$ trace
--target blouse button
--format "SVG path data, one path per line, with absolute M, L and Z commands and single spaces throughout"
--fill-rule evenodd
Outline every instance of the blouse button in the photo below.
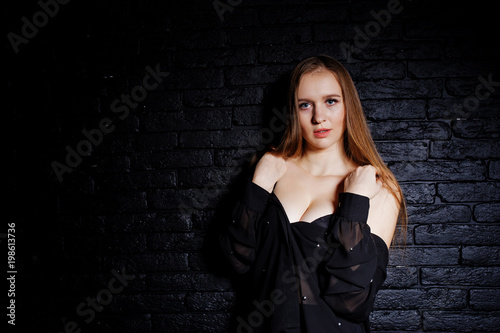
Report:
M 306 300 L 307 298 L 308 297 L 304 296 L 303 295 L 302 300 Z
M 339 326 L 343 325 L 339 322 L 338 325 Z
M 268 224 L 270 224 L 270 221 L 265 222 Z
M 350 248 L 350 251 L 353 251 L 353 248 Z
M 371 279 L 370 282 L 371 284 L 373 281 L 373 279 Z
M 320 244 L 317 244 L 316 247 L 320 247 Z
M 237 223 L 236 222 L 233 218 L 232 223 L 233 224 Z

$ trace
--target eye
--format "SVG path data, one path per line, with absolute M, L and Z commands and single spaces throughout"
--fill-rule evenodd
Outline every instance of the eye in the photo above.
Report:
M 338 101 L 337 99 L 331 98 L 326 100 L 326 104 L 331 106 L 336 104 Z
M 298 105 L 300 109 L 306 109 L 310 108 L 310 103 L 306 102 L 302 102 L 304 103 L 301 103 Z

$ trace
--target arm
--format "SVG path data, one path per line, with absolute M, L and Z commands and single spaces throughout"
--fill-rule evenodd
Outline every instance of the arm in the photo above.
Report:
M 325 267 L 328 274 L 325 280 L 324 293 L 324 299 L 333 310 L 340 315 L 355 321 L 363 321 L 367 319 L 372 309 L 376 294 L 385 279 L 388 260 L 388 249 L 383 239 L 372 232 L 370 225 L 366 223 L 370 215 L 378 218 L 373 220 L 381 234 L 383 222 L 390 228 L 392 221 L 382 221 L 383 218 L 389 216 L 382 213 L 383 209 L 391 209 L 380 204 L 374 198 L 380 195 L 382 186 L 381 182 L 377 179 L 375 169 L 370 166 L 358 168 L 351 176 L 346 179 L 344 188 L 346 192 L 339 195 L 339 205 L 331 221 L 327 236 L 327 241 L 330 247 L 330 255 L 326 258 Z M 377 203 L 374 216 L 372 201 Z
M 220 238 L 221 245 L 226 256 L 238 273 L 246 273 L 254 262 L 256 249 L 258 242 L 256 235 L 256 231 L 259 225 L 259 221 L 264 211 L 271 193 L 275 184 L 287 170 L 286 166 L 286 162 L 283 158 L 266 153 L 260 160 L 256 167 L 252 181 L 248 180 L 245 185 L 242 198 L 236 204 L 232 212 L 232 218 L 222 234 Z
M 236 204 L 232 211 L 231 218 L 220 238 L 220 243 L 225 255 L 229 260 L 231 264 L 238 273 L 244 273 L 249 270 L 255 258 L 256 246 L 257 243 L 256 232 L 260 218 L 265 209 L 270 194 L 264 189 L 249 180 L 248 180 L 244 186 L 242 198 Z
M 369 198 L 350 193 L 342 193 L 339 198 L 339 206 L 332 219 L 327 236 L 327 241 L 330 247 L 330 255 L 326 258 L 325 267 L 328 274 L 324 288 L 324 299 L 334 312 L 346 318 L 356 321 L 363 321 L 367 319 L 372 309 L 376 294 L 385 279 L 388 256 L 388 251 L 383 241 L 377 236 L 372 234 L 366 222 L 369 206 Z

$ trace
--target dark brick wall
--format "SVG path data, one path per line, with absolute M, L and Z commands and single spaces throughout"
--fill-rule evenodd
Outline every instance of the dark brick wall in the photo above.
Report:
M 406 247 L 392 249 L 388 279 L 379 294 L 371 321 L 374 332 L 494 332 L 500 328 L 500 167 L 499 132 L 500 92 L 498 11 L 486 2 L 397 1 L 302 1 L 222 0 L 216 3 L 233 4 L 220 17 L 211 0 L 165 1 L 68 1 L 25 2 L 9 1 L 5 36 L 8 111 L 7 170 L 4 177 L 15 193 L 7 197 L 8 222 L 16 222 L 17 242 L 16 324 L 37 332 L 137 332 L 225 332 L 235 300 L 234 285 L 213 243 L 213 226 L 229 192 L 229 186 L 253 152 L 279 137 L 283 119 L 283 92 L 288 72 L 301 58 L 323 52 L 339 59 L 353 76 L 379 150 L 402 184 L 408 202 L 409 222 Z

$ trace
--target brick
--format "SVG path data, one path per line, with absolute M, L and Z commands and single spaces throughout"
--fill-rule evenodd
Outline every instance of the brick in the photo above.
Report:
M 136 146 L 136 153 L 141 152 L 146 152 L 169 151 L 176 148 L 178 144 L 178 137 L 177 133 L 172 132 L 166 133 L 164 132 L 165 128 L 157 127 L 158 131 L 157 133 L 143 133 L 139 136 L 135 138 L 134 143 L 135 148 Z
M 444 49 L 445 55 L 449 58 L 483 58 L 481 59 L 493 58 L 498 55 L 498 49 L 495 49 L 494 43 L 486 43 L 481 39 L 459 39 L 452 39 L 446 40 Z
M 291 25 L 299 23 L 320 22 L 336 22 L 345 21 L 347 18 L 347 7 L 338 3 L 335 7 L 323 5 L 311 6 L 281 6 L 266 10 L 260 12 L 260 20 L 263 24 L 268 25 L 290 24 Z
M 416 330 L 421 328 L 420 320 L 421 321 L 419 313 L 415 310 L 399 311 L 389 311 L 377 310 L 372 313 L 370 317 L 371 321 L 371 329 L 375 331 L 382 331 L 386 330 L 390 331 L 395 330 Z
M 220 48 L 227 44 L 226 43 L 227 36 L 225 31 L 221 29 L 213 30 L 208 29 L 204 29 L 195 32 L 186 30 L 184 31 L 179 31 L 177 34 L 178 38 L 181 39 L 180 45 L 184 48 L 189 49 L 196 49 L 200 50 L 209 49 Z M 177 19 L 192 19 L 195 18 L 190 16 L 182 18 L 182 16 Z M 199 22 L 207 22 L 206 18 L 201 18 Z
M 228 88 L 208 90 L 185 90 L 183 94 L 183 102 L 185 106 L 192 107 L 208 107 L 223 106 L 246 105 L 255 105 L 261 103 L 263 96 L 263 87 L 235 87 L 233 88 Z
M 115 301 L 108 308 L 111 312 L 120 313 L 136 313 L 181 312 L 186 311 L 186 306 L 185 302 L 186 294 L 182 293 L 174 294 L 146 294 L 142 293 L 137 295 L 123 295 L 119 294 L 114 296 Z
M 389 62 L 381 61 L 373 62 L 367 61 L 365 62 L 349 63 L 345 65 L 346 68 L 349 73 L 354 81 L 362 81 L 382 79 L 402 79 L 406 77 L 406 65 L 402 62 Z
M 475 139 L 496 139 L 500 138 L 500 122 L 495 119 L 490 119 L 486 120 L 457 120 L 453 121 L 452 125 L 452 129 L 455 136 L 460 138 Z
M 152 91 L 148 93 L 148 97 L 141 103 L 145 108 L 149 112 L 154 112 L 177 111 L 182 107 L 181 94 L 177 91 L 168 90 L 166 91 Z
M 426 205 L 418 206 L 410 205 L 407 207 L 409 219 L 409 222 L 413 224 L 444 223 L 454 222 L 457 223 L 469 222 L 471 218 L 471 210 L 469 206 L 463 205 L 437 204 L 432 205 Z
M 203 188 L 195 189 L 188 189 L 176 190 L 168 189 L 152 191 L 148 196 L 148 202 L 149 208 L 156 209 L 162 209 L 177 210 L 184 214 L 206 209 L 215 208 L 221 197 L 224 192 L 219 188 L 211 184 L 206 184 Z
M 259 48 L 258 57 L 259 62 L 266 63 L 283 63 L 281 64 L 297 63 L 305 58 L 319 54 L 327 54 L 340 61 L 347 59 L 335 42 L 335 44 L 319 43 L 314 42 L 307 44 L 307 48 L 302 44 L 268 45 L 264 45 Z
M 215 161 L 215 166 L 226 167 L 237 167 L 235 168 L 241 167 L 250 162 L 252 158 L 255 153 L 255 149 L 249 148 L 242 149 L 221 149 L 216 152 Z
M 294 68 L 290 65 L 255 65 L 251 66 L 235 66 L 225 71 L 225 80 L 228 86 L 233 86 L 255 84 L 269 84 L 277 81 L 280 77 L 289 73 Z
M 159 170 L 169 168 L 197 167 L 210 166 L 213 162 L 213 156 L 211 150 L 197 149 L 190 150 L 178 150 L 165 153 L 153 153 L 147 154 L 143 153 L 135 154 L 131 162 L 132 168 L 138 170 L 152 170 L 150 169 Z
M 186 313 L 182 314 L 172 314 L 156 315 L 152 317 L 153 331 L 158 332 L 170 332 L 174 333 L 179 332 L 213 332 L 214 327 L 219 327 L 223 332 L 225 327 L 227 327 L 229 323 L 230 315 L 226 313 Z
M 141 126 L 148 132 L 165 132 L 189 130 L 230 129 L 231 125 L 231 110 L 228 108 L 220 108 L 216 110 L 211 109 L 201 110 L 185 111 L 173 113 L 150 113 L 141 118 Z
M 407 266 L 389 266 L 387 270 L 387 277 L 383 285 L 384 287 L 389 288 L 409 288 L 418 284 L 418 272 L 417 267 Z
M 432 141 L 430 145 L 430 157 L 433 158 L 456 159 L 477 159 L 500 158 L 500 142 L 491 140 L 473 140 L 455 139 L 448 141 Z
M 474 62 L 469 60 L 463 61 L 438 60 L 428 61 L 415 61 L 413 60 L 408 62 L 408 72 L 411 77 L 420 78 L 456 77 L 471 76 L 476 76 L 480 73 L 487 72 L 485 73 L 491 72 L 492 69 L 489 64 L 481 62 Z
M 423 285 L 435 285 L 458 286 L 481 286 L 485 287 L 492 286 L 498 286 L 500 283 L 500 267 L 455 267 L 427 268 L 425 267 L 420 270 L 421 281 Z
M 259 106 L 236 106 L 233 111 L 233 121 L 234 125 L 261 125 L 264 117 L 264 111 L 263 107 Z
M 451 96 L 460 97 L 464 98 L 475 93 L 474 89 L 477 85 L 477 78 L 470 77 L 466 78 L 459 77 L 457 78 L 451 78 L 446 80 L 445 85 L 447 93 Z
M 225 311 L 232 310 L 235 302 L 236 296 L 234 292 L 198 292 L 194 293 L 190 293 L 186 299 L 186 303 L 188 311 Z
M 500 241 L 496 235 L 500 230 L 500 226 L 479 225 L 473 224 L 468 225 L 454 224 L 429 224 L 415 227 L 415 244 L 441 244 L 439 245 L 451 244 L 483 245 L 487 244 L 492 245 L 496 245 L 500 244 Z
M 98 314 L 97 312 L 96 319 L 88 324 L 80 326 L 81 329 L 85 328 L 86 330 L 98 333 L 111 332 L 109 331 L 117 330 L 121 332 L 129 331 L 130 332 L 149 332 L 151 329 L 151 314 L 116 314 L 118 315 L 104 313 Z
M 99 184 L 101 188 L 110 191 L 144 190 L 154 188 L 167 188 L 176 186 L 177 182 L 177 176 L 175 172 L 168 170 L 153 171 L 141 172 L 135 172 L 124 174 L 106 176 Z
M 374 82 L 357 82 L 356 85 L 361 100 L 370 99 L 399 98 L 422 98 L 441 97 L 442 91 L 442 80 L 438 79 L 408 80 L 389 80 L 385 79 Z
M 208 49 L 201 52 L 198 50 L 181 50 L 176 53 L 177 61 L 182 67 L 189 68 L 210 68 L 217 67 L 234 66 L 255 64 L 256 58 L 256 51 L 255 47 L 232 47 L 234 48 L 218 49 Z
M 378 40 L 371 40 L 369 44 L 362 49 L 362 52 L 353 54 L 356 59 L 365 60 L 389 60 L 434 59 L 439 59 L 443 53 L 441 42 L 432 40 L 428 41 L 424 40 L 414 41 L 410 40 L 406 41 L 402 41 L 396 40 L 397 41 L 386 40 L 382 41 Z M 354 36 L 349 39 L 354 39 Z
M 385 121 L 381 122 L 370 122 L 369 127 L 374 140 L 404 140 L 441 139 L 447 139 L 451 137 L 451 132 L 447 124 L 442 122 L 414 121 Z
M 245 148 L 259 146 L 262 134 L 257 130 L 228 130 L 226 131 L 214 131 L 182 132 L 180 133 L 179 144 L 181 148 L 211 148 L 215 147 L 222 148 Z
M 416 119 L 425 119 L 426 115 L 426 109 L 425 107 L 426 103 L 421 100 L 389 100 L 391 101 L 383 100 L 367 100 L 363 101 L 363 108 L 368 120 L 386 120 L 388 119 L 393 120 Z
M 491 161 L 489 165 L 489 172 L 488 174 L 490 179 L 496 179 L 496 180 L 500 179 L 500 161 Z
M 500 247 L 496 246 L 464 246 L 462 250 L 462 264 L 472 266 L 500 266 Z
M 227 186 L 231 181 L 241 170 L 241 168 L 233 167 L 235 168 L 196 168 L 184 169 L 179 171 L 179 180 L 180 186 L 185 187 L 199 187 L 209 183 L 214 185 L 221 186 Z
M 121 155 L 116 155 L 112 156 L 108 156 L 100 157 L 95 171 L 99 174 L 106 174 L 120 172 L 126 172 L 130 170 L 130 157 Z
M 148 249 L 152 251 L 177 251 L 181 249 L 185 251 L 194 251 L 201 250 L 203 246 L 203 239 L 201 236 L 194 233 L 156 233 L 148 236 L 147 239 Z
M 435 184 L 415 183 L 414 184 L 408 183 L 402 183 L 401 186 L 403 193 L 408 204 L 429 203 L 434 203 L 434 197 L 436 193 Z
M 428 148 L 429 144 L 425 141 L 399 142 L 392 142 L 376 141 L 375 143 L 378 151 L 381 156 L 385 162 L 400 161 L 413 161 L 426 160 L 428 153 Z
M 99 194 L 99 201 L 96 197 L 82 200 L 82 195 L 78 198 L 67 195 L 61 200 L 64 207 L 71 208 L 72 212 L 75 213 L 80 209 L 84 211 L 91 211 L 94 213 L 98 214 L 106 212 L 120 213 L 129 212 L 136 212 L 145 209 L 147 204 L 146 201 L 146 196 L 145 192 L 112 192 Z M 79 203 L 77 205 L 73 204 L 77 202 Z
M 442 21 L 424 20 L 422 19 L 417 22 L 409 22 L 405 24 L 405 36 L 411 38 L 418 38 L 423 39 L 443 37 L 452 37 L 464 39 L 470 39 L 471 35 L 471 31 L 464 26 L 460 27 L 449 25 L 449 22 Z
M 189 273 L 183 274 L 176 273 L 172 274 L 161 274 L 149 275 L 147 279 L 148 287 L 151 291 L 188 291 L 193 290 L 200 291 L 226 291 L 230 286 L 230 281 L 225 278 L 217 277 L 211 274 L 205 273 Z
M 500 325 L 500 312 L 478 312 L 462 311 L 458 312 L 436 311 L 425 311 L 423 314 L 423 329 L 430 331 L 455 331 L 462 332 L 473 331 L 492 332 L 497 330 Z
M 460 253 L 458 247 L 406 247 L 408 248 L 392 249 L 391 251 L 389 265 L 398 266 L 409 265 L 416 266 L 433 265 L 431 266 L 444 265 L 455 265 L 459 264 Z
M 500 102 L 496 99 L 490 97 L 489 99 L 479 101 L 476 103 L 474 94 L 470 94 L 462 98 L 452 98 L 432 99 L 429 101 L 428 118 L 431 119 L 464 119 L 489 118 L 487 119 L 495 118 L 498 113 L 498 109 L 500 106 Z
M 388 309 L 392 311 L 397 310 L 408 310 L 413 309 L 417 310 L 428 309 L 438 309 L 442 310 L 447 309 L 461 309 L 466 307 L 467 303 L 467 291 L 463 289 L 435 288 L 431 288 L 427 289 L 405 289 L 399 290 L 387 289 L 383 289 L 378 292 L 374 306 L 375 310 Z
M 473 183 L 439 183 L 437 189 L 438 195 L 446 201 L 444 202 L 464 202 L 487 201 L 500 200 L 500 183 L 496 182 L 475 182 Z
M 140 254 L 136 254 L 124 256 L 115 256 L 111 258 L 112 266 L 115 267 L 120 267 L 122 266 L 131 267 L 130 271 L 137 274 L 145 272 L 158 272 L 181 271 L 186 271 L 188 268 L 188 257 L 187 253 L 142 253 Z
M 348 24 L 342 23 L 330 23 L 318 23 L 313 26 L 313 36 L 312 40 L 322 42 L 328 42 L 348 40 L 352 40 L 355 36 L 355 32 L 352 26 Z
M 259 45 L 280 44 L 284 44 L 290 46 L 294 43 L 303 43 L 311 41 L 311 29 L 307 26 L 295 25 L 293 26 L 275 26 L 271 28 L 267 27 L 252 26 L 228 31 L 228 43 L 231 45 Z
M 436 181 L 443 180 L 451 181 L 470 180 L 485 180 L 486 176 L 486 167 L 483 162 L 461 161 L 457 162 L 441 161 L 426 161 L 424 162 L 394 162 L 390 164 L 391 171 L 393 172 L 399 181 L 407 181 L 432 180 Z
M 472 309 L 483 310 L 489 311 L 500 310 L 500 302 L 498 301 L 500 298 L 500 289 L 470 289 L 470 300 L 469 302 Z
M 474 205 L 474 219 L 478 222 L 489 222 L 491 223 L 496 222 L 500 222 L 500 203 L 486 203 L 482 204 Z
M 120 235 L 115 235 L 108 237 L 102 245 L 105 252 L 109 254 L 127 254 L 144 252 L 146 249 L 146 236 L 143 234 L 122 234 Z
M 192 226 L 190 216 L 187 215 L 171 213 L 164 215 L 160 213 L 144 213 L 142 214 L 136 214 L 116 215 L 106 219 L 106 228 L 112 232 L 117 234 L 124 233 L 149 232 L 183 232 L 190 231 Z

